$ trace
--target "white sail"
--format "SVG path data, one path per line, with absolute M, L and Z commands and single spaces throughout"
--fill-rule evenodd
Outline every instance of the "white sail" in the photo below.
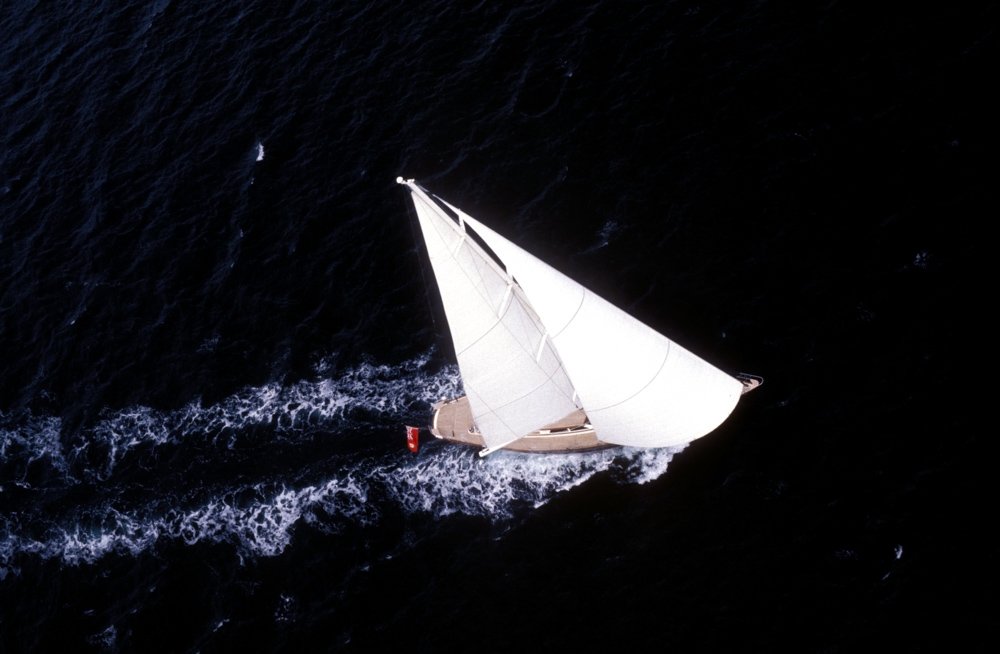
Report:
M 643 447 L 665 447 L 689 442 L 714 430 L 734 409 L 742 390 L 741 382 L 701 359 L 530 254 L 466 214 L 459 214 L 500 258 L 523 289 L 546 329 L 600 440 L 615 444 Z
M 463 229 L 454 219 L 449 217 L 418 185 L 406 182 L 409 187 L 445 309 L 465 390 L 476 425 L 489 450 L 496 449 L 563 417 L 577 408 L 573 401 L 574 390 L 552 346 L 543 337 L 544 328 L 519 287 Z

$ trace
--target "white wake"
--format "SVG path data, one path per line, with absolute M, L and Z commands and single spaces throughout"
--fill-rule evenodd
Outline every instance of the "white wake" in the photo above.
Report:
M 165 541 L 231 543 L 242 556 L 279 556 L 293 540 L 295 525 L 304 524 L 334 534 L 347 526 L 376 527 L 385 513 L 442 520 L 456 514 L 482 517 L 494 522 L 510 521 L 605 472 L 621 483 L 645 483 L 662 475 L 679 449 L 650 450 L 613 449 L 581 454 L 535 455 L 501 451 L 481 460 L 472 449 L 431 440 L 415 456 L 404 449 L 400 418 L 415 407 L 428 412 L 433 401 L 461 393 L 457 369 L 428 372 L 426 355 L 394 366 L 363 364 L 322 380 L 248 388 L 210 406 L 195 402 L 174 411 L 158 411 L 142 406 L 107 414 L 93 427 L 75 435 L 63 436 L 58 417 L 0 416 L 0 457 L 18 457 L 27 463 L 44 459 L 63 472 L 90 462 L 91 483 L 100 489 L 125 455 L 136 447 L 157 448 L 169 443 L 183 445 L 194 439 L 219 445 L 221 455 L 250 427 L 269 424 L 273 439 L 288 439 L 288 447 L 296 447 L 296 436 L 350 424 L 383 433 L 387 426 L 400 428 L 399 449 L 346 458 L 314 482 L 294 482 L 299 471 L 289 470 L 284 480 L 230 482 L 231 486 L 202 485 L 188 493 L 176 488 L 143 503 L 127 505 L 110 496 L 83 506 L 69 507 L 59 516 L 29 507 L 0 516 L 0 580 L 17 570 L 18 556 L 33 555 L 74 565 L 92 563 L 111 553 L 136 555 Z M 7 479 L 0 482 L 0 493 L 12 484 L 29 499 L 46 489 L 33 489 L 26 479 Z M 89 449 L 99 445 L 102 456 L 95 465 Z M 350 414 L 361 408 L 368 417 L 359 421 Z M 117 483 L 117 494 L 129 495 L 127 484 Z M 68 475 L 65 485 L 81 483 Z

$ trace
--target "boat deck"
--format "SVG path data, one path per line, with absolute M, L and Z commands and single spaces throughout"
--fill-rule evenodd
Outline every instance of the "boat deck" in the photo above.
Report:
M 503 449 L 520 452 L 545 453 L 591 451 L 618 446 L 598 440 L 595 430 L 587 421 L 587 416 L 581 408 L 558 420 L 503 447 Z M 435 403 L 431 432 L 436 438 L 480 448 L 486 448 L 482 435 L 476 431 L 467 396 Z M 764 382 L 762 377 L 738 372 L 735 376 L 743 385 L 741 395 L 756 389 Z
M 587 424 L 584 411 L 578 410 L 539 430 L 530 433 L 522 438 L 507 445 L 503 449 L 512 451 L 542 453 L 588 451 L 617 446 L 598 440 L 594 429 Z M 463 397 L 438 403 L 434 407 L 434 415 L 431 431 L 434 436 L 444 440 L 482 448 L 486 446 L 481 434 L 474 431 L 473 420 L 467 397 Z

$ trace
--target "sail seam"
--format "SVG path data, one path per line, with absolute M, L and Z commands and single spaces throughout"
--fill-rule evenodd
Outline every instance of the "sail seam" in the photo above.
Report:
M 522 400 L 547 384 L 551 380 L 555 373 L 548 375 L 545 380 L 540 384 L 526 393 L 503 404 L 498 406 L 497 410 L 508 407 Z
M 547 340 L 549 345 L 548 350 L 553 353 L 556 361 L 556 365 L 552 372 L 547 374 L 547 379 L 550 380 L 555 376 L 557 372 L 561 370 L 566 379 L 569 383 L 575 394 L 576 390 L 574 385 L 562 361 L 557 352 L 552 345 L 552 340 L 550 335 L 546 339 L 547 331 L 542 332 L 543 343 Z M 514 295 L 520 305 L 528 311 L 534 312 L 531 307 L 530 303 L 526 303 L 526 300 L 516 296 Z M 539 353 L 535 360 L 536 366 L 545 373 L 546 371 L 540 365 L 541 354 L 545 349 L 544 345 L 539 349 Z M 572 403 L 575 403 L 572 398 L 566 395 L 564 391 L 556 385 L 557 390 Z M 526 350 L 524 351 L 530 354 L 530 351 Z M 538 322 L 542 323 L 539 317 Z M 508 327 L 508 332 L 512 333 Z
M 441 219 L 447 223 L 452 232 L 459 236 L 459 242 L 452 248 L 445 248 L 449 253 L 451 259 L 458 263 L 458 268 L 466 278 L 470 280 L 480 296 L 487 304 L 491 304 L 490 298 L 481 292 L 487 285 L 480 266 L 474 264 L 475 272 L 478 277 L 478 283 L 461 264 L 458 258 L 463 246 L 467 246 L 478 255 L 481 260 L 486 263 L 493 272 L 506 283 L 511 279 L 508 272 L 501 269 L 479 246 L 474 240 L 468 238 L 467 225 L 462 218 L 462 212 L 448 205 L 453 210 L 458 214 L 461 224 L 456 224 L 454 220 L 444 214 L 447 220 Z M 421 197 L 425 204 L 440 216 L 444 213 L 435 203 L 429 202 Z M 493 329 L 491 327 L 484 335 Z
M 502 324 L 502 316 L 498 316 L 496 320 L 478 337 L 459 352 L 455 354 L 461 354 L 468 351 L 494 330 L 497 326 Z
M 630 400 L 638 395 L 657 379 L 664 367 L 672 349 L 672 345 L 668 345 L 666 352 L 660 366 L 654 374 L 649 379 L 645 384 L 629 396 L 613 404 L 611 404 L 598 408 L 589 410 L 595 412 L 604 411 L 604 410 L 618 406 Z
M 556 338 L 565 331 L 574 320 L 579 313 L 583 305 L 587 295 L 587 292 L 584 288 L 584 292 L 581 296 L 580 302 L 577 307 L 573 314 L 569 319 L 557 333 L 552 335 L 552 339 Z
M 455 263 L 458 270 L 462 275 L 468 279 L 472 287 L 483 302 L 490 306 L 490 298 L 481 291 L 487 285 L 478 266 L 475 266 L 478 280 L 463 266 L 457 256 L 462 249 L 463 245 L 473 242 L 466 240 L 466 234 L 456 228 L 454 232 L 461 237 L 456 247 L 450 249 L 444 241 L 445 249 L 449 257 Z M 497 315 L 497 320 L 475 340 L 456 354 L 464 352 L 473 346 L 493 330 L 502 319 L 503 314 Z M 447 222 L 453 226 L 453 222 L 449 219 Z
M 518 435 L 515 431 L 502 417 L 497 414 L 497 410 L 493 408 L 477 393 L 477 401 L 487 408 L 488 412 L 494 416 L 496 420 L 504 426 L 509 434 L 513 434 L 514 438 L 497 447 L 502 447 L 510 443 L 523 437 L 525 435 L 523 434 Z M 485 442 L 487 438 L 487 434 L 480 432 Z M 487 446 L 493 448 L 487 442 Z
M 539 359 L 535 359 L 536 367 L 546 375 L 545 381 L 534 388 L 529 392 L 502 405 L 499 408 L 505 407 L 528 396 L 536 391 L 552 380 L 558 371 L 562 370 L 572 387 L 572 382 L 560 360 L 551 373 L 540 366 Z M 513 336 L 515 341 L 521 348 L 525 352 L 530 354 L 530 351 L 526 349 L 504 323 L 501 316 L 478 338 L 460 352 L 465 353 L 479 342 L 499 325 L 501 326 Z M 558 392 L 569 399 L 572 404 L 573 400 L 567 396 L 563 390 L 556 384 L 555 388 Z M 543 333 L 543 346 L 539 351 L 543 351 L 545 342 Z M 574 386 L 574 395 L 577 392 Z M 509 310 L 512 301 L 507 308 Z M 520 304 L 520 298 L 517 298 Z
M 503 321 L 504 317 L 510 309 L 512 301 L 504 309 L 503 314 L 498 315 L 496 320 L 483 332 L 478 337 L 459 352 L 455 354 L 465 353 L 478 343 L 497 327 L 497 325 L 502 325 L 506 331 L 510 334 L 521 349 L 530 357 L 535 358 L 535 353 L 531 350 L 525 347 L 517 337 Z M 486 304 L 490 305 L 489 298 L 480 291 L 480 286 L 475 283 L 475 279 L 459 264 L 458 266 L 459 270 L 473 285 L 477 289 L 477 293 Z M 558 362 L 558 369 L 562 369 L 568 380 L 568 373 L 565 373 L 565 369 L 560 359 Z M 521 305 L 525 306 L 523 299 L 512 293 L 512 299 L 516 298 Z M 465 244 L 471 248 L 474 242 L 466 240 Z M 535 359 L 536 366 L 545 373 L 539 364 L 539 359 Z M 451 258 L 458 263 L 457 257 L 453 254 Z M 482 274 L 479 272 L 479 278 L 482 282 Z M 540 334 L 544 334 L 543 330 L 538 330 Z M 525 307 L 530 309 L 530 303 Z M 553 376 L 549 374 L 549 379 Z M 571 385 L 573 380 L 569 380 Z
M 550 383 L 558 372 L 562 371 L 572 387 L 572 381 L 561 362 L 557 360 L 557 364 L 551 372 L 545 371 L 536 359 L 536 367 L 546 375 L 545 380 L 529 391 L 498 406 L 494 407 L 482 400 L 478 393 L 476 394 L 479 401 L 492 414 L 512 433 L 516 433 L 496 412 L 501 409 L 508 407 L 522 400 Z M 484 333 L 460 352 L 465 353 L 479 342 L 499 325 L 514 336 L 514 340 L 523 351 L 530 354 L 503 321 L 501 316 Z M 575 405 L 575 403 L 558 384 L 553 384 L 554 390 Z M 519 302 L 523 304 L 521 299 L 514 296 Z M 513 303 L 507 305 L 507 311 Z M 577 390 L 573 386 L 574 396 Z
M 517 433 L 498 413 L 498 411 L 507 408 L 525 398 L 544 386 L 551 378 L 551 374 L 547 379 L 535 388 L 519 397 L 494 408 L 490 405 L 476 392 L 477 401 L 486 407 L 489 413 L 493 415 L 512 435 Z M 506 445 L 527 435 L 528 434 L 519 434 L 512 440 L 503 444 Z M 486 435 L 480 432 L 484 437 L 485 441 Z M 545 425 L 539 425 L 538 428 L 540 428 Z M 502 445 L 497 447 L 504 447 Z

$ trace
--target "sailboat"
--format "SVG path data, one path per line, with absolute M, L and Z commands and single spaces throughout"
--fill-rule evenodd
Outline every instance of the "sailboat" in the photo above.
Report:
M 732 413 L 741 395 L 761 385 L 759 376 L 724 372 L 569 278 L 463 211 L 431 193 L 411 179 L 396 178 L 409 190 L 446 314 L 465 393 L 462 397 L 442 399 L 434 405 L 430 431 L 438 439 L 480 447 L 480 457 L 502 449 L 524 452 L 578 452 L 618 446 L 659 448 L 683 445 L 713 431 Z

